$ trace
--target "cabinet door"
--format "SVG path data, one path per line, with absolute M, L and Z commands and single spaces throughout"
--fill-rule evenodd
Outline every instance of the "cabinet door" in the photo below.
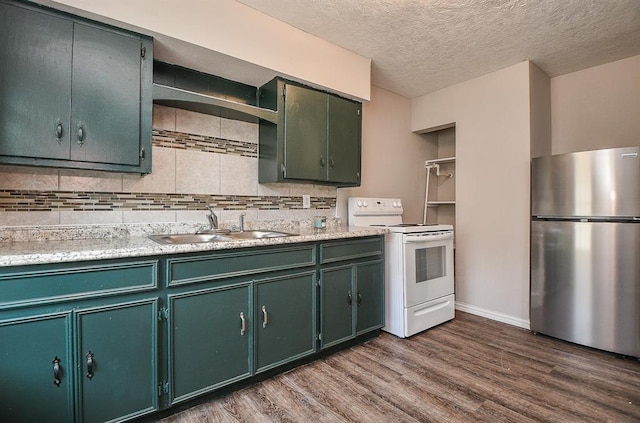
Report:
M 169 295 L 169 341 L 170 345 L 169 352 L 171 396 L 171 404 L 188 399 L 251 375 L 250 368 L 250 351 L 252 330 L 249 303 L 249 284 L 180 294 Z
M 356 264 L 356 286 L 357 288 L 355 301 L 357 305 L 357 313 L 356 334 L 359 335 L 374 329 L 381 328 L 384 324 L 384 264 L 383 259 L 371 262 Z
M 157 388 L 157 299 L 148 299 L 139 301 L 77 311 L 77 344 L 76 359 L 78 371 L 76 378 L 79 392 L 78 417 L 82 422 L 101 422 L 138 416 L 157 410 L 158 393 Z
M 138 165 L 140 160 L 141 46 L 140 38 L 82 24 L 76 23 L 74 28 L 72 93 L 73 97 L 71 127 L 72 135 L 71 160 L 130 165 Z
M 328 123 L 328 181 L 353 185 L 360 185 L 361 151 L 361 104 L 335 96 L 329 96 Z
M 264 279 L 256 282 L 255 302 L 256 372 L 260 372 L 315 352 L 316 329 L 315 298 L 315 271 Z
M 284 154 L 285 178 L 322 181 L 327 179 L 327 94 L 293 85 L 288 84 L 284 86 L 286 91 L 284 113 Z
M 69 343 L 71 338 L 70 332 L 71 328 L 69 313 L 28 318 L 0 323 L 0 374 L 2 378 L 0 385 L 0 422 L 73 422 L 72 391 L 72 379 L 73 369 Z
M 0 4 L 0 155 L 36 158 L 46 158 L 69 159 L 69 124 L 71 101 L 70 95 L 73 23 L 68 20 L 6 4 Z
M 320 293 L 321 291 L 321 325 L 320 329 L 321 337 L 321 343 L 323 349 L 353 337 L 355 333 L 354 323 L 355 319 L 355 315 L 354 266 L 350 264 L 345 266 L 339 266 L 321 270 Z

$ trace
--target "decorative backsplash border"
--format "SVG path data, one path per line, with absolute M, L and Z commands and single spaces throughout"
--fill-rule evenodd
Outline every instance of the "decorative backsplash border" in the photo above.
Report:
M 152 145 L 160 147 L 190 150 L 195 150 L 212 153 L 239 155 L 240 156 L 258 158 L 258 145 L 255 143 L 231 140 L 213 137 L 166 130 L 160 130 L 154 129 L 152 132 Z
M 22 189 L 0 189 L 0 211 L 17 212 L 52 211 L 60 210 L 71 211 L 178 211 L 205 210 L 208 206 L 222 210 L 273 210 L 302 209 L 302 196 L 294 196 L 215 195 L 207 194 L 105 192 L 101 191 L 46 191 Z M 254 142 L 238 141 L 203 135 L 159 129 L 153 129 L 152 136 L 153 146 L 185 150 L 190 150 L 227 155 L 235 155 L 253 158 L 258 158 L 258 144 Z M 311 196 L 311 209 L 336 209 L 336 196 L 325 197 Z
M 288 196 L 251 196 L 192 194 L 148 193 L 83 192 L 0 190 L 0 211 L 49 211 L 53 210 L 98 211 L 120 210 L 145 211 L 206 210 L 207 206 L 225 210 L 241 210 L 250 209 L 267 210 L 290 209 L 302 209 L 302 197 Z M 311 197 L 311 209 L 330 209 L 336 207 L 336 198 L 328 197 Z

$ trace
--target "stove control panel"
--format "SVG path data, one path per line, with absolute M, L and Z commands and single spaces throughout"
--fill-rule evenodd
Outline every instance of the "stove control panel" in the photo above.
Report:
M 402 215 L 403 209 L 401 200 L 397 198 L 382 198 L 360 197 L 350 197 L 348 205 L 350 213 L 358 215 Z

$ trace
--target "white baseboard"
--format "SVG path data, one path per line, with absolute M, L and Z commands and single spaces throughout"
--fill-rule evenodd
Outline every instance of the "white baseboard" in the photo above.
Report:
M 530 330 L 530 321 L 528 320 L 522 319 L 485 309 L 472 305 L 456 301 L 455 306 L 456 310 L 458 310 L 483 317 L 515 326 Z

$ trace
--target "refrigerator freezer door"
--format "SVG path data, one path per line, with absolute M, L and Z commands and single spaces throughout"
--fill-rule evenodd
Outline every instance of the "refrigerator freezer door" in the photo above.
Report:
M 637 256 L 640 249 L 640 223 L 533 221 L 532 225 L 530 318 L 532 330 L 572 342 L 616 353 L 640 357 L 640 261 Z
M 532 159 L 532 216 L 577 217 L 627 217 L 640 216 L 640 147 L 627 147 L 565 154 L 541 157 Z

